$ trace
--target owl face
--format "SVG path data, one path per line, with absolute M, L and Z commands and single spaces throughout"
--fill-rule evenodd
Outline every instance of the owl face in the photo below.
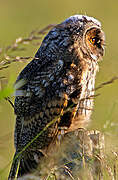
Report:
M 84 35 L 83 40 L 88 51 L 89 51 L 91 58 L 94 58 L 92 59 L 96 60 L 103 56 L 104 54 L 104 50 L 105 40 L 103 31 L 98 27 L 92 27 L 88 29 L 87 29 L 85 34 Z

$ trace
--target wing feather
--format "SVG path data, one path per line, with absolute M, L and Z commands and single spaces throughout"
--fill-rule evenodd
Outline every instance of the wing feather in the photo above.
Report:
M 29 64 L 27 65 L 25 69 L 21 72 L 16 82 L 16 88 L 15 109 L 16 119 L 15 138 L 15 143 L 16 147 L 18 145 L 21 138 L 22 137 L 20 137 L 22 133 L 21 131 L 25 131 L 24 128 L 26 128 L 24 122 L 31 119 L 38 113 L 36 112 L 40 113 L 44 105 L 44 101 L 46 104 L 48 93 L 47 95 L 48 89 L 53 89 L 53 83 L 58 80 L 57 79 L 63 72 L 63 61 L 61 60 L 56 61 L 49 64 L 47 62 L 44 66 L 44 62 L 43 64 L 37 71 L 36 62 L 38 60 L 34 60 Z M 20 129 L 18 128 L 19 126 L 20 128 Z

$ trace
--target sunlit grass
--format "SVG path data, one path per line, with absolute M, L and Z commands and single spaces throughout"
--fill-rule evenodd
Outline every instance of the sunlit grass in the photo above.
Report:
M 14 82 L 15 79 L 12 77 L 11 77 L 7 85 L 6 84 L 6 88 L 5 86 L 4 88 L 0 90 L 0 100 L 1 100 L 10 96 L 13 95 L 14 90 L 13 86 Z

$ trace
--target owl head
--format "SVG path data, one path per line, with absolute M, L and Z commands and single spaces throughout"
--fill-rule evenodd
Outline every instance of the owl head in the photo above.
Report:
M 101 23 L 97 20 L 92 17 L 90 17 L 82 15 L 75 15 L 70 17 L 63 22 L 54 27 L 47 35 L 44 39 L 40 48 L 37 55 L 41 54 L 41 57 L 48 58 L 54 59 L 57 58 L 64 58 L 61 56 L 72 56 L 74 52 L 74 54 L 75 54 L 81 58 L 85 59 L 86 61 L 93 60 L 97 62 L 102 57 L 104 53 L 105 40 L 105 36 L 104 33 L 101 28 Z M 55 55 L 57 56 L 59 57 L 55 57 Z
M 102 57 L 104 53 L 105 39 L 105 35 L 101 28 L 101 23 L 97 20 L 95 18 L 82 15 L 74 15 L 65 20 L 62 24 L 66 28 L 68 27 L 72 33 L 72 38 L 74 41 L 76 48 L 76 52 L 79 48 L 80 49 L 79 53 L 84 54 L 81 56 L 90 56 L 93 60 L 97 61 L 100 57 Z

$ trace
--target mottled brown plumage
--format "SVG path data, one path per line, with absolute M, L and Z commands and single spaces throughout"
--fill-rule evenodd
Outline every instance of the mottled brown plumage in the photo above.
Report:
M 93 101 L 95 78 L 98 67 L 98 60 L 103 56 L 104 50 L 104 34 L 101 29 L 101 25 L 99 21 L 91 17 L 79 15 L 74 15 L 52 29 L 44 39 L 35 57 L 24 69 L 20 74 L 16 82 L 15 115 L 16 113 L 15 142 L 16 152 L 14 157 L 39 133 L 45 128 L 47 124 L 54 120 L 56 121 L 44 131 L 19 157 L 14 159 L 9 177 L 9 179 L 15 177 L 17 166 L 20 158 L 19 172 L 18 170 L 18 177 L 28 173 L 35 169 L 40 162 L 40 159 L 48 152 L 50 144 L 57 139 L 61 131 L 67 132 L 75 130 L 86 125 L 90 119 L 91 112 L 93 107 Z

